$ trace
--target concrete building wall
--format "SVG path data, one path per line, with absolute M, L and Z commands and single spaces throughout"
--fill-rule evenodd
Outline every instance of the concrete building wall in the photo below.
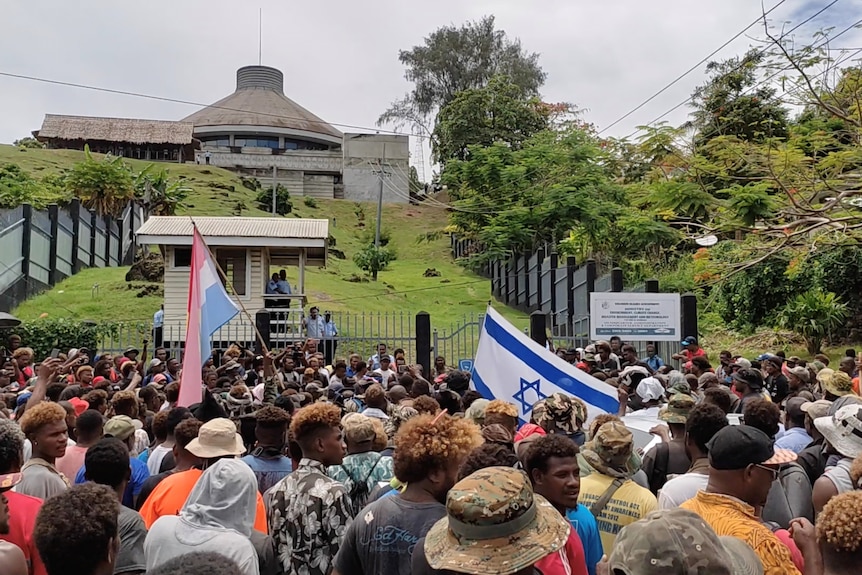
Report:
M 389 174 L 385 177 L 383 189 L 383 202 L 388 203 L 407 203 L 409 199 L 409 138 L 405 136 L 374 134 L 352 134 L 348 133 L 344 135 L 343 154 L 343 172 L 344 198 L 353 201 L 377 201 L 379 186 L 378 173 L 378 162 L 382 162 L 384 170 Z

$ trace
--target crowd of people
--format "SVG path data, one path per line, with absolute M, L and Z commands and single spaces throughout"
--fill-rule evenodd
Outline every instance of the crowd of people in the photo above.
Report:
M 315 339 L 259 356 L 236 345 L 213 356 L 204 367 L 201 402 L 179 407 L 180 360 L 161 347 L 148 360 L 146 346 L 115 355 L 82 349 L 57 350 L 38 358 L 20 337 L 12 335 L 0 368 L 0 572 L 4 575 L 241 575 L 378 575 L 439 574 L 622 575 L 683 574 L 848 575 L 862 570 L 862 398 L 859 394 L 859 363 L 851 349 L 834 369 L 825 355 L 807 361 L 778 352 L 746 358 L 721 350 L 714 365 L 693 336 L 667 362 L 649 345 L 645 357 L 617 338 L 555 353 L 617 390 L 620 412 L 589 417 L 584 401 L 560 392 L 538 400 L 525 416 L 506 398 L 484 398 L 470 386 L 470 374 L 450 368 L 440 356 L 427 371 L 381 343 L 371 357 L 327 358 Z M 646 424 L 655 440 L 638 446 L 633 432 Z

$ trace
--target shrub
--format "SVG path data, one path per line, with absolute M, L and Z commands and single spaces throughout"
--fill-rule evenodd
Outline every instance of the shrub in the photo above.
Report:
M 99 215 L 111 215 L 115 217 L 119 216 L 128 203 L 135 198 L 132 174 L 122 158 L 107 156 L 100 161 L 92 157 L 88 146 L 85 146 L 85 160 L 74 165 L 65 178 L 65 183 L 68 190 L 80 199 L 86 208 L 95 210 Z
M 98 350 L 104 338 L 118 335 L 121 324 L 116 322 L 98 322 L 61 318 L 55 319 L 47 318 L 24 322 L 10 331 L 21 336 L 26 346 L 33 348 L 37 358 L 43 358 L 49 355 L 52 349 L 57 348 L 64 352 L 72 348 L 86 347 L 92 352 Z
M 363 243 L 369 243 L 373 244 L 375 241 L 376 225 L 368 229 L 362 234 L 361 239 Z M 382 228 L 380 234 L 380 246 L 383 247 L 387 246 L 391 240 L 391 231 L 386 228 Z
M 779 317 L 780 325 L 797 333 L 805 339 L 808 353 L 814 355 L 820 352 L 824 339 L 829 338 L 834 331 L 842 327 L 848 315 L 848 306 L 839 299 L 834 293 L 815 288 L 798 295 L 785 306 Z
M 289 192 L 283 185 L 277 183 L 276 190 L 276 213 L 282 216 L 291 213 L 293 208 Z M 255 199 L 260 209 L 270 213 L 272 209 L 272 188 L 267 189 L 261 189 L 258 193 Z
M 304 196 L 303 201 L 304 205 L 310 208 L 318 208 L 318 204 L 317 199 L 311 196 Z
M 372 273 L 372 278 L 376 281 L 378 272 L 386 268 L 390 262 L 396 259 L 395 251 L 384 247 L 377 248 L 373 243 L 368 245 L 354 255 L 353 260 L 356 265 L 364 271 Z

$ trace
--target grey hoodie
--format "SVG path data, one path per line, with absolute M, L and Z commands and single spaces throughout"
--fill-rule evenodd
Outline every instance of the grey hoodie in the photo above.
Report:
M 193 552 L 210 551 L 218 553 L 236 562 L 244 575 L 259 575 L 258 556 L 249 538 L 252 533 L 256 509 L 257 484 L 254 474 L 246 464 L 237 459 L 224 459 L 218 461 L 205 471 L 195 485 L 179 515 L 161 517 L 152 525 L 144 544 L 148 571 L 175 557 Z

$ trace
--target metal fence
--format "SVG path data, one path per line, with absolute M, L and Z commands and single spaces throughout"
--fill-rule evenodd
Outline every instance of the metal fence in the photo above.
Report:
M 67 206 L 49 205 L 46 210 L 37 210 L 28 204 L 0 211 L 0 311 L 9 311 L 27 298 L 47 289 L 84 268 L 126 265 L 131 265 L 134 257 L 134 234 L 144 219 L 143 209 L 131 202 L 127 205 L 120 218 L 104 217 L 84 208 L 76 198 Z

